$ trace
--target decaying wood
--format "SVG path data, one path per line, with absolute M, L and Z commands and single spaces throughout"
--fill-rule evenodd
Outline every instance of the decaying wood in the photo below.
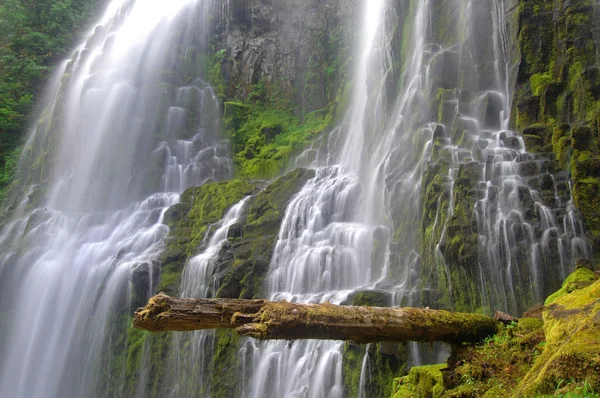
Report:
M 484 315 L 455 313 L 437 310 L 412 308 L 388 308 L 357 306 L 340 306 L 327 303 L 323 304 L 302 304 L 261 300 L 172 298 L 162 293 L 151 298 L 147 306 L 140 308 L 134 313 L 133 327 L 153 332 L 176 331 L 186 331 L 221 328 L 236 329 L 239 334 L 263 340 L 270 339 L 316 339 L 349 340 L 361 343 L 385 341 L 442 341 L 452 343 L 477 341 L 495 333 L 498 326 L 497 321 Z

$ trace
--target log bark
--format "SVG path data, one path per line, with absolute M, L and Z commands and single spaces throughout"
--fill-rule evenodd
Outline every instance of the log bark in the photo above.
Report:
M 263 340 L 274 339 L 294 340 L 299 339 L 348 340 L 363 343 L 386 341 L 420 341 L 424 342 L 441 341 L 451 343 L 474 342 L 496 333 L 499 322 L 485 315 L 456 313 L 439 310 L 412 308 L 387 308 L 359 306 L 341 306 L 328 303 L 320 304 L 302 304 L 261 300 L 172 298 L 162 293 L 151 298 L 147 306 L 140 308 L 134 313 L 133 327 L 153 332 L 176 331 L 186 331 L 221 328 L 234 329 L 241 335 Z

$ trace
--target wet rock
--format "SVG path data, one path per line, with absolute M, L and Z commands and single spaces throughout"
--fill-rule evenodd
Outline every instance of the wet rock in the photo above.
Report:
M 524 214 L 523 214 L 526 220 L 531 221 L 536 218 L 535 203 L 532 197 L 531 192 L 529 188 L 525 186 L 517 186 L 517 195 L 520 202 L 523 208 Z
M 551 140 L 552 130 L 549 126 L 545 125 L 533 125 L 523 129 L 523 135 L 530 135 L 534 136 L 539 137 L 542 141 L 547 142 Z
M 572 171 L 572 175 L 574 180 L 578 180 L 588 178 L 596 178 L 600 176 L 600 156 L 590 156 L 588 151 L 587 156 L 580 156 L 578 161 L 573 162 Z
M 487 198 L 491 203 L 496 202 L 498 198 L 499 188 L 496 186 L 489 186 L 488 191 Z
M 149 262 L 139 263 L 133 266 L 130 276 L 130 280 L 133 288 L 132 295 L 132 307 L 137 308 L 145 305 L 150 296 L 152 295 L 159 280 L 160 274 L 160 268 L 158 262 L 154 261 Z
M 459 60 L 458 54 L 453 51 L 446 50 L 435 55 L 432 59 L 429 71 L 432 82 L 432 92 L 437 92 L 438 89 L 453 89 L 456 87 L 458 74 Z
M 446 130 L 444 126 L 445 125 L 439 124 L 437 125 L 436 126 L 433 135 L 433 140 L 435 141 L 439 139 L 447 138 Z
M 389 291 L 377 290 L 359 290 L 350 294 L 347 299 L 344 303 L 345 305 L 360 306 L 387 307 L 391 306 L 392 302 L 392 296 Z
M 571 145 L 573 149 L 580 150 L 584 151 L 591 150 L 590 145 L 592 144 L 593 134 L 592 129 L 587 126 L 577 126 L 572 129 L 571 135 Z
M 306 169 L 298 169 L 274 181 L 259 193 L 249 202 L 247 212 L 244 221 L 233 225 L 230 229 L 228 237 L 234 238 L 229 245 L 222 248 L 217 260 L 216 270 L 216 277 L 220 282 L 220 286 L 216 296 L 223 298 L 241 298 L 248 299 L 257 297 L 262 293 L 264 279 L 267 273 L 285 210 L 289 202 L 302 188 L 307 181 L 315 176 L 314 170 Z
M 517 104 L 518 116 L 518 127 L 522 127 L 529 126 L 536 123 L 538 121 L 539 117 L 540 98 L 536 96 L 530 96 L 521 99 Z
M 547 190 L 553 190 L 554 188 L 554 178 L 552 175 L 548 174 L 544 174 L 541 176 L 541 180 L 540 189 L 544 191 Z
M 527 162 L 522 162 L 519 164 L 519 168 L 522 176 L 526 177 L 531 176 L 533 176 L 540 173 L 539 164 L 535 161 L 525 161 Z
M 43 209 L 38 209 L 33 212 L 30 216 L 27 223 L 25 230 L 25 234 L 26 234 L 33 229 L 39 226 L 43 223 L 51 219 L 52 217 L 52 212 L 45 208 L 41 208 Z
M 565 82 L 549 82 L 546 86 L 542 94 L 542 100 L 544 104 L 544 110 L 546 114 L 552 116 L 556 114 L 557 109 L 556 104 L 559 97 L 565 90 Z
M 501 113 L 504 107 L 504 101 L 502 97 L 499 93 L 491 92 L 487 92 L 483 101 L 485 107 L 483 120 L 484 122 L 484 126 L 487 128 L 496 130 L 501 128 Z
M 459 145 L 463 142 L 465 138 L 476 135 L 479 129 L 479 126 L 476 120 L 465 117 L 459 114 L 456 119 L 452 128 L 452 138 L 454 143 Z
M 589 82 L 590 86 L 590 91 L 592 95 L 595 100 L 600 100 L 600 68 L 593 66 L 589 66 L 591 67 L 586 67 L 582 74 L 582 76 L 585 80 Z
M 520 163 L 522 162 L 526 162 L 531 161 L 535 158 L 529 153 L 521 153 L 516 157 L 515 161 Z
M 466 90 L 460 90 L 459 101 L 459 112 L 463 114 L 468 114 L 472 113 L 473 109 L 472 108 L 472 103 L 475 99 L 475 95 L 470 91 Z
M 521 145 L 520 141 L 519 141 L 518 137 L 510 136 L 511 137 L 506 137 L 502 139 L 502 144 L 503 142 L 504 147 L 512 149 L 520 149 Z

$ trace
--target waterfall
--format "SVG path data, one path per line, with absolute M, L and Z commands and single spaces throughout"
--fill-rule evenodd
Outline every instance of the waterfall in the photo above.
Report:
M 190 397 L 199 395 L 210 396 L 210 387 L 207 382 L 209 374 L 209 366 L 213 349 L 214 331 L 197 331 L 190 334 L 175 334 L 172 338 L 170 352 L 172 357 L 168 362 L 172 382 L 171 395 L 179 397 Z M 210 292 L 217 292 L 219 283 L 214 278 L 215 264 L 222 246 L 227 242 L 229 228 L 240 220 L 244 213 L 246 204 L 251 197 L 247 197 L 232 207 L 218 224 L 214 233 L 203 245 L 205 249 L 199 254 L 191 258 L 186 265 L 182 277 L 180 292 L 181 297 L 205 298 L 210 296 Z
M 359 61 L 356 67 L 356 78 L 351 105 L 344 123 L 333 135 L 341 149 L 340 157 L 327 156 L 331 163 L 317 170 L 317 174 L 288 205 L 271 262 L 267 285 L 268 299 L 308 303 L 323 302 L 342 303 L 354 289 L 374 283 L 381 277 L 381 270 L 371 269 L 370 265 L 376 225 L 365 223 L 363 217 L 367 213 L 359 205 L 365 187 L 360 177 L 361 166 L 356 160 L 362 156 L 358 151 L 364 143 L 363 131 L 368 123 L 369 69 L 373 64 L 370 58 L 377 52 L 378 38 L 382 33 L 380 21 L 385 10 L 385 0 L 365 2 L 363 28 L 360 42 Z M 344 344 L 340 342 L 320 341 L 273 342 L 261 343 L 246 341 L 239 352 L 251 366 L 251 376 L 244 393 L 250 397 L 281 397 L 285 396 L 344 397 L 342 366 Z
M 582 219 L 572 202 L 568 174 L 558 171 L 546 154 L 529 152 L 522 137 L 514 129 L 512 110 L 519 61 L 515 43 L 515 13 L 506 0 L 362 0 L 360 34 L 354 45 L 350 100 L 328 135 L 297 157 L 295 164 L 315 168 L 315 174 L 287 204 L 262 292 L 267 299 L 306 303 L 352 304 L 361 292 L 384 294 L 393 306 L 417 306 L 479 312 L 499 309 L 519 315 L 557 288 L 579 259 L 592 256 Z M 159 261 L 169 229 L 162 221 L 185 189 L 234 177 L 230 143 L 221 137 L 221 99 L 207 81 L 204 70 L 212 24 L 228 12 L 228 24 L 241 24 L 226 46 L 248 34 L 254 19 L 254 2 L 195 0 L 113 0 L 70 58 L 58 66 L 47 89 L 46 99 L 23 151 L 19 189 L 12 194 L 11 217 L 0 231 L 0 358 L 0 397 L 149 396 L 150 361 L 160 362 L 154 393 L 172 396 L 211 396 L 210 379 L 221 370 L 214 365 L 216 333 L 207 331 L 131 340 L 130 318 L 134 309 L 156 291 L 160 275 Z M 376 384 L 381 344 L 361 346 L 335 341 L 260 342 L 241 338 L 236 357 L 241 395 L 251 398 L 307 397 L 340 398 L 348 395 L 348 351 L 360 352 L 354 364 L 360 373 L 353 387 L 361 398 L 383 394 Z M 244 198 L 211 227 L 185 266 L 178 292 L 183 297 L 209 297 L 219 289 L 218 259 L 228 244 L 230 226 L 243 221 L 250 198 Z M 409 366 L 444 361 L 449 354 L 444 346 L 411 344 L 400 348 Z M 129 344 L 142 351 L 141 368 L 126 374 Z M 151 338 L 164 338 L 167 354 L 155 359 Z M 274 14 L 264 13 L 261 17 L 264 31 Z M 233 56 L 222 65 L 249 62 Z M 254 68 L 243 71 L 254 81 Z
M 330 135 L 327 156 L 316 156 L 317 177 L 308 183 L 287 208 L 269 272 L 267 294 L 271 300 L 347 303 L 352 291 L 377 288 L 393 291 L 394 305 L 442 305 L 468 311 L 499 308 L 519 314 L 526 304 L 542 301 L 573 268 L 576 258 L 590 256 L 580 218 L 563 189 L 557 188 L 565 178 L 553 176 L 543 159 L 527 153 L 522 138 L 509 129 L 515 72 L 506 6 L 503 0 L 476 2 L 419 0 L 408 5 L 382 1 L 364 2 L 363 27 L 354 75 L 352 99 L 345 118 Z M 255 343 L 247 340 L 239 351 L 252 370 L 245 390 L 248 397 L 339 397 L 345 395 L 342 370 L 344 343 L 313 341 Z M 411 20 L 404 31 L 402 49 L 392 48 L 394 29 L 393 7 L 401 6 Z M 413 364 L 427 360 L 444 361 L 448 351 L 443 347 L 421 350 L 417 344 L 409 346 Z M 365 353 L 358 393 L 366 395 L 371 357 Z M 439 193 L 424 192 L 424 180 L 437 173 L 442 182 Z M 433 230 L 423 230 L 424 216 L 434 209 Z M 463 264 L 459 259 L 468 244 L 475 254 Z M 394 54 L 401 52 L 402 70 L 394 69 Z M 392 78 L 401 87 L 390 101 Z M 555 195 L 543 197 L 548 185 L 554 188 Z M 474 288 L 464 283 L 474 279 Z M 517 291 L 523 301 L 517 304 Z
M 105 348 L 125 336 L 129 327 L 127 320 L 136 305 L 142 304 L 153 291 L 159 276 L 156 260 L 169 227 L 162 224 L 163 211 L 178 201 L 180 193 L 188 187 L 201 185 L 206 181 L 228 179 L 232 173 L 229 144 L 220 138 L 219 101 L 210 87 L 203 82 L 202 48 L 207 33 L 203 19 L 208 2 L 178 0 L 170 1 L 111 1 L 99 22 L 69 60 L 61 65 L 50 84 L 48 103 L 34 127 L 25 149 L 22 164 L 29 162 L 30 184 L 1 235 L 0 273 L 2 288 L 3 318 L 11 321 L 0 323 L 1 334 L 0 395 L 10 397 L 51 397 L 80 396 L 123 395 L 122 387 L 107 384 L 107 374 L 118 371 L 117 354 Z

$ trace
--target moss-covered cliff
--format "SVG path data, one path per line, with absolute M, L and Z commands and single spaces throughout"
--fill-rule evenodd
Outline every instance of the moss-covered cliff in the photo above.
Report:
M 348 94 L 352 42 L 357 41 L 358 2 L 333 0 L 321 2 L 301 2 L 288 0 L 273 4 L 232 0 L 227 8 L 214 11 L 214 33 L 211 40 L 211 53 L 207 59 L 210 78 L 224 104 L 224 117 L 226 130 L 231 138 L 237 175 L 247 178 L 272 178 L 278 175 L 287 167 L 291 157 L 304 149 L 323 133 L 343 110 Z
M 520 25 L 519 40 L 522 56 L 514 105 L 514 124 L 521 132 L 531 152 L 552 153 L 562 169 L 567 171 L 570 175 L 574 203 L 583 214 L 588 233 L 593 242 L 596 256 L 600 248 L 600 220 L 598 216 L 598 191 L 600 187 L 598 163 L 600 154 L 598 144 L 599 125 L 600 75 L 598 55 L 597 24 L 598 8 L 596 2 L 583 0 L 572 2 L 521 1 L 519 5 Z

